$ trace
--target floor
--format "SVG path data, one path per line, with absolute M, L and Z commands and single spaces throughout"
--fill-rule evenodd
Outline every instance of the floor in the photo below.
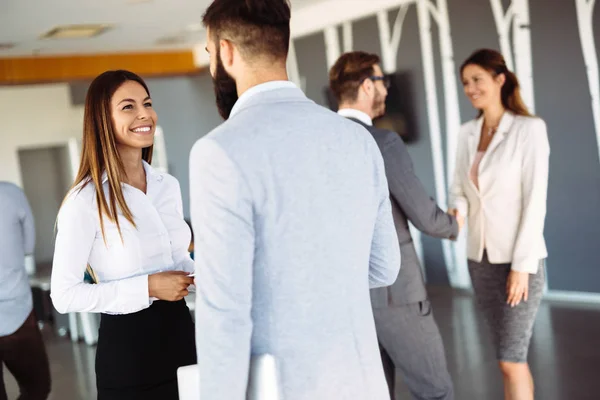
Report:
M 596 306 L 543 302 L 539 312 L 530 349 L 530 364 L 536 383 L 536 399 L 551 400 L 591 400 L 600 398 L 600 305 Z M 449 366 L 455 385 L 456 400 L 503 400 L 502 384 L 486 329 L 469 294 L 445 288 L 430 288 L 430 296 L 434 306 L 435 313 L 446 347 Z M 53 334 L 50 329 L 44 328 L 47 341 L 47 348 L 51 362 L 53 385 L 52 400 L 82 400 L 95 399 L 94 357 L 95 349 L 82 343 L 74 344 Z M 5 373 L 9 399 L 16 399 L 17 393 L 15 382 L 9 374 Z M 399 376 L 398 399 L 411 399 Z

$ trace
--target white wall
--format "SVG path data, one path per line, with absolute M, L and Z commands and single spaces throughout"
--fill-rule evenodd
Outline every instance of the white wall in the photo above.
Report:
M 12 182 L 22 187 L 21 173 L 19 164 L 17 151 L 21 148 L 30 148 L 67 142 L 68 138 L 81 136 L 83 120 L 83 107 L 72 107 L 70 97 L 68 84 L 53 84 L 51 85 L 41 85 L 0 87 L 0 181 L 7 181 Z

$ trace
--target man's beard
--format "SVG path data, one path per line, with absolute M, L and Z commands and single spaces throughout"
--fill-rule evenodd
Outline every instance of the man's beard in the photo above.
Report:
M 215 75 L 213 78 L 213 85 L 216 98 L 216 104 L 220 115 L 226 120 L 228 119 L 234 106 L 238 99 L 236 83 L 234 79 L 226 72 L 221 59 L 219 50 L 217 50 L 217 61 Z
M 376 118 L 381 117 L 385 114 L 386 104 L 385 105 L 386 98 L 378 92 L 377 92 L 373 100 L 372 108 L 372 112 L 375 117 Z

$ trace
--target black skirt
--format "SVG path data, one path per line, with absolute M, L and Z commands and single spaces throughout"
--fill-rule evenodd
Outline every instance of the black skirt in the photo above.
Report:
M 102 314 L 96 356 L 96 377 L 98 400 L 131 400 L 142 399 L 178 400 L 177 379 L 177 369 L 182 366 L 196 364 L 195 329 L 189 310 L 184 300 L 178 302 L 154 301 L 149 308 L 136 313 L 123 315 L 112 315 Z

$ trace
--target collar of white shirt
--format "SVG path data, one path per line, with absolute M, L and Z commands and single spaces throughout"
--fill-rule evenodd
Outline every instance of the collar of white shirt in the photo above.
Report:
M 370 117 L 365 113 L 361 111 L 355 109 L 349 108 L 346 108 L 338 110 L 338 114 L 344 117 L 356 119 L 369 126 L 373 126 L 373 123 L 371 117 Z
M 142 160 L 143 165 L 146 175 L 146 181 L 149 182 L 152 180 L 157 179 L 155 180 L 161 181 L 162 179 L 162 175 L 153 168 L 146 161 Z M 102 184 L 106 183 L 108 179 L 106 171 L 104 171 L 102 177 Z
M 259 93 L 278 89 L 287 88 L 298 88 L 293 82 L 289 81 L 271 81 L 254 86 L 247 90 L 239 97 L 231 111 L 230 118 L 234 116 L 241 109 L 242 105 L 246 102 L 253 96 Z

